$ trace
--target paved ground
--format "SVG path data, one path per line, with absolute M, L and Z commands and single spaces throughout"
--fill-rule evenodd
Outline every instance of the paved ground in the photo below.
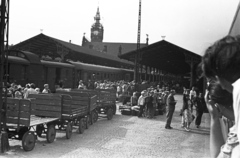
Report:
M 0 155 L 0 157 L 19 158 L 65 158 L 73 158 L 77 157 L 90 158 L 155 158 L 205 158 L 209 157 L 209 118 L 208 114 L 204 114 L 201 129 L 196 129 L 193 125 L 191 131 L 189 132 L 184 131 L 180 126 L 181 118 L 179 115 L 179 110 L 182 104 L 182 96 L 176 95 L 178 101 L 172 124 L 173 130 L 167 130 L 164 128 L 165 122 L 165 115 L 160 115 L 155 119 L 138 118 L 135 116 L 127 116 L 118 114 L 114 116 L 113 120 L 109 121 L 102 119 L 90 127 L 90 129 L 86 130 L 84 134 L 78 134 L 75 129 L 71 139 L 67 141 L 64 133 L 57 133 L 57 137 L 55 142 L 51 144 L 46 143 L 45 138 L 40 138 L 37 143 L 33 151 L 26 152 L 21 149 L 21 141 L 10 140 L 11 150 L 5 154 Z

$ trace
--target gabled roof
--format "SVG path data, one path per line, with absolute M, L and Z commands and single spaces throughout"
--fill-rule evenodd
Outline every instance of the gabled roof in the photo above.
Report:
M 128 52 L 133 51 L 137 49 L 137 43 L 121 43 L 105 42 L 85 42 L 83 46 L 86 48 L 90 48 L 91 46 L 92 45 L 94 50 L 106 53 L 107 54 L 114 56 L 118 56 L 119 54 L 120 49 L 119 51 L 120 48 L 121 50 L 121 54 L 127 53 Z M 146 47 L 147 45 L 148 44 L 141 43 L 140 46 L 140 48 Z
M 166 71 L 171 73 L 178 74 L 184 74 L 190 72 L 190 64 L 187 63 L 192 59 L 194 63 L 194 65 L 198 64 L 201 60 L 201 56 L 183 48 L 164 40 L 151 44 L 146 47 L 142 48 L 137 52 L 137 50 L 131 51 L 127 53 L 120 55 L 119 57 L 130 61 L 134 61 L 135 59 L 136 54 L 138 54 L 140 58 L 140 64 Z
M 64 48 L 64 49 L 69 51 L 68 56 L 69 58 L 72 57 L 71 60 L 78 61 L 78 60 L 89 63 L 100 64 L 107 64 L 107 66 L 119 67 L 124 66 L 133 66 L 132 62 L 127 61 L 119 58 L 119 57 L 96 51 L 91 49 L 85 48 L 79 45 L 64 41 L 45 35 L 41 33 L 42 34 L 40 34 L 29 39 L 19 43 L 10 48 L 12 49 L 25 50 L 32 52 L 36 54 L 45 55 L 50 54 L 54 54 L 55 56 L 59 56 L 59 54 L 57 54 L 57 45 L 59 45 Z M 78 56 L 78 58 L 75 57 Z

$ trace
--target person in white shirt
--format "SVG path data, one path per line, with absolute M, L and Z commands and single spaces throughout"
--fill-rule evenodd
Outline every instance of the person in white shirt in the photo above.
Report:
M 48 84 L 44 84 L 44 88 L 42 92 L 43 93 L 51 93 L 50 88 L 49 90 L 49 85 Z
M 191 92 L 190 90 L 190 94 L 188 95 L 190 95 L 190 99 L 192 103 L 191 106 L 191 112 L 193 112 L 193 106 L 196 106 L 196 102 L 197 94 L 195 90 L 195 88 L 193 85 Z
M 79 81 L 78 89 L 84 89 L 85 85 L 84 85 L 82 80 Z
M 24 96 L 25 99 L 27 99 L 30 93 L 31 94 L 38 94 L 38 93 L 35 89 L 35 84 L 33 83 L 31 83 L 30 86 L 29 90 L 28 88 Z
M 141 92 L 141 95 L 138 99 L 138 104 L 140 108 L 139 112 L 138 117 L 142 117 L 143 111 L 143 109 L 145 105 L 145 97 L 146 91 L 145 90 Z
M 194 100 L 195 97 L 196 99 L 197 95 L 195 90 L 195 86 L 194 88 L 193 86 L 190 92 L 190 99 L 193 100 Z

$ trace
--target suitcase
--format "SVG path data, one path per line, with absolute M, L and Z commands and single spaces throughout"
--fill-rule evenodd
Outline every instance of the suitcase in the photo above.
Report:
M 122 111 L 121 109 L 121 114 L 124 115 L 132 115 L 131 109 L 123 109 Z
M 120 105 L 119 108 L 119 110 L 126 109 L 131 109 L 131 106 L 125 105 Z
M 132 112 L 132 116 L 138 116 L 139 112 L 139 110 L 137 109 L 133 109 Z

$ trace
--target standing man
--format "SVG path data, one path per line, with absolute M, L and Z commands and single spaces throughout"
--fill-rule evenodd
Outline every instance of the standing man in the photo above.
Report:
M 176 102 L 174 98 L 175 92 L 174 90 L 171 90 L 169 95 L 168 95 L 166 103 L 167 105 L 166 111 L 167 109 L 166 118 L 167 116 L 165 128 L 168 129 L 172 129 L 171 125 L 170 127 L 172 119 L 172 118 L 175 108 Z
M 196 103 L 197 94 L 194 86 L 193 86 L 191 91 L 190 92 L 190 99 L 192 103 L 191 108 L 191 112 L 193 112 L 193 105 L 197 104 Z
M 141 94 L 141 95 L 138 100 L 138 104 L 140 108 L 139 111 L 138 117 L 142 117 L 143 111 L 143 109 L 145 105 L 145 97 L 146 91 L 142 91 Z
M 197 105 L 196 108 L 196 118 L 195 122 L 196 128 L 200 128 L 199 127 L 201 123 L 202 115 L 203 115 L 204 107 L 206 106 L 205 103 L 204 98 L 202 93 L 199 93 L 199 95 L 196 102 L 197 102 L 196 105 Z

